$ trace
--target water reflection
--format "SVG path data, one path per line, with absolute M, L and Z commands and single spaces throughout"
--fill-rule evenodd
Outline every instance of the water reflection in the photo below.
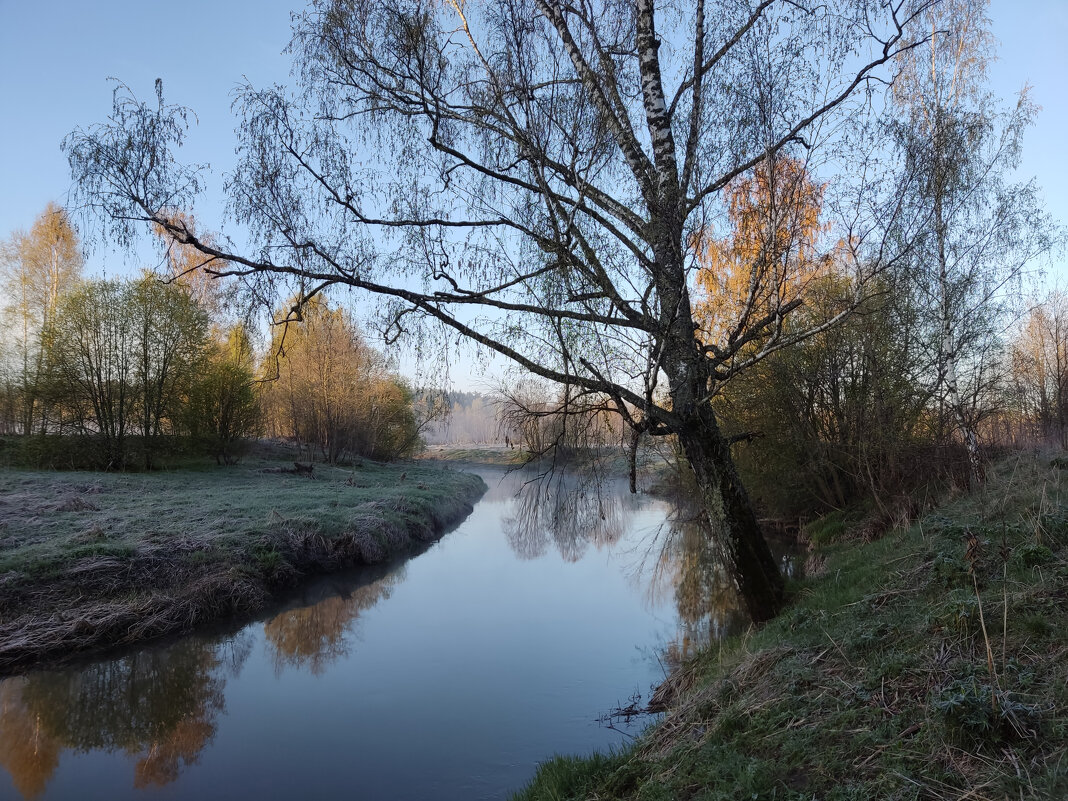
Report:
M 663 524 L 655 531 L 642 557 L 638 573 L 652 604 L 671 596 L 678 614 L 677 635 L 663 646 L 665 663 L 670 667 L 678 666 L 708 644 L 743 630 L 751 622 L 738 593 L 737 584 L 730 570 L 723 539 L 713 530 L 699 510 L 684 498 L 675 498 Z M 769 542 L 785 576 L 791 576 L 797 571 L 793 554 L 795 543 L 785 539 L 771 537 Z
M 511 513 L 502 520 L 506 537 L 514 553 L 521 559 L 536 559 L 546 554 L 552 545 L 566 562 L 575 562 L 581 559 L 590 543 L 599 548 L 614 545 L 624 535 L 625 511 L 636 503 L 620 490 L 619 482 L 601 480 L 595 476 L 582 476 L 572 473 L 556 473 L 534 478 L 522 483 L 512 505 Z
M 185 768 L 195 765 L 216 734 L 218 719 L 225 710 L 226 679 L 238 676 L 251 651 L 254 638 L 249 628 L 234 637 L 188 637 L 168 647 L 158 647 L 67 671 L 34 673 L 0 681 L 0 767 L 7 770 L 17 791 L 27 800 L 43 795 L 64 751 L 118 753 L 134 757 L 133 785 L 137 790 L 174 783 Z M 388 597 L 404 576 L 404 566 L 362 586 L 324 581 L 310 586 L 304 594 L 321 600 L 278 613 L 263 624 L 264 639 L 277 673 L 289 666 L 320 675 L 331 662 L 347 655 L 358 615 Z
M 91 792 L 108 799 L 144 797 L 135 790 L 167 786 L 169 794 L 208 799 L 239 797 L 348 797 L 356 785 L 365 797 L 454 801 L 508 797 L 552 751 L 578 752 L 614 746 L 620 739 L 595 722 L 613 702 L 664 678 L 660 664 L 682 661 L 701 644 L 747 625 L 720 552 L 691 509 L 628 493 L 624 482 L 601 482 L 567 473 L 532 482 L 530 474 L 485 472 L 490 491 L 463 526 L 414 561 L 323 578 L 305 587 L 289 606 L 231 636 L 198 636 L 63 672 L 36 673 L 0 682 L 0 769 L 0 796 L 14 792 L 25 798 L 79 799 Z
M 329 664 L 349 654 L 350 641 L 354 634 L 356 621 L 361 612 L 374 606 L 380 601 L 389 598 L 394 587 L 403 580 L 406 571 L 402 567 L 369 584 L 350 588 L 342 584 L 338 591 L 318 602 L 281 612 L 264 624 L 264 635 L 271 649 L 276 674 L 286 667 L 307 669 L 315 675 L 321 675 Z
M 246 635 L 215 641 L 187 639 L 168 647 L 134 653 L 116 659 L 62 672 L 35 673 L 0 681 L 0 764 L 8 770 L 18 791 L 26 798 L 34 798 L 43 793 L 65 750 L 76 752 L 120 752 L 136 757 L 133 781 L 135 788 L 164 785 L 175 781 L 184 768 L 194 764 L 215 735 L 217 718 L 225 707 L 223 692 L 227 677 L 238 675 L 250 649 L 250 638 Z
M 651 542 L 643 563 L 646 591 L 652 600 L 671 596 L 678 614 L 678 629 L 675 637 L 664 645 L 664 658 L 669 667 L 676 666 L 691 656 L 701 646 L 738 630 L 749 622 L 737 592 L 736 585 L 728 569 L 724 551 L 716 537 L 710 533 L 706 522 L 689 509 L 675 508 Z
M 643 545 L 635 549 L 637 565 L 633 571 L 636 583 L 643 587 L 651 607 L 671 601 L 678 613 L 678 634 L 662 647 L 667 665 L 677 665 L 694 654 L 701 647 L 745 628 L 750 622 L 737 591 L 737 584 L 730 572 L 723 543 L 690 498 L 676 494 L 666 504 L 668 512 Z M 558 472 L 539 476 L 523 474 L 503 524 L 506 538 L 515 555 L 524 561 L 544 557 L 553 547 L 566 562 L 578 562 L 591 544 L 598 548 L 615 546 L 625 534 L 630 514 L 641 501 L 624 489 L 622 483 L 594 474 Z M 772 540 L 772 547 L 786 576 L 795 570 L 788 542 Z
M 11 774 L 15 788 L 27 799 L 37 798 L 43 791 L 59 763 L 59 753 L 63 747 L 50 733 L 42 729 L 40 718 L 25 702 L 23 695 L 28 679 L 24 676 L 0 682 L 0 765 Z

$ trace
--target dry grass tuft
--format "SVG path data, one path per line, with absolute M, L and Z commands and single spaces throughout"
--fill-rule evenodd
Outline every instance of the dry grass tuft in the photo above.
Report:
M 100 511 L 99 507 L 81 497 L 75 496 L 66 499 L 52 506 L 52 510 L 59 512 L 98 511 Z
M 802 575 L 811 578 L 819 578 L 825 576 L 827 572 L 827 560 L 825 556 L 816 552 L 811 552 L 806 558 L 802 571 Z
M 740 703 L 750 710 L 757 710 L 781 699 L 784 689 L 773 669 L 780 661 L 794 653 L 790 648 L 774 648 L 769 650 L 745 654 L 738 664 L 717 680 L 709 683 L 701 681 L 704 668 L 697 659 L 672 674 L 665 684 L 670 684 L 668 705 L 672 704 L 663 720 L 649 733 L 637 755 L 642 760 L 659 760 L 681 748 L 686 749 L 699 743 L 715 726 L 718 718 L 728 705 Z

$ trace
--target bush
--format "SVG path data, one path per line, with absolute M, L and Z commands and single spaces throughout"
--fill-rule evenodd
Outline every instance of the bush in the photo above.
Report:
M 225 341 L 217 343 L 211 348 L 200 375 L 190 391 L 179 418 L 199 452 L 214 457 L 218 464 L 235 464 L 247 450 L 248 440 L 260 432 L 263 414 L 256 389 L 249 338 L 243 326 L 237 325 L 229 332 Z
M 136 436 L 125 437 L 119 444 L 121 451 L 115 451 L 115 442 L 88 434 L 36 434 L 21 436 L 11 436 L 0 440 L 0 461 L 9 466 L 53 470 L 127 470 L 144 464 L 144 439 Z M 192 451 L 190 439 L 184 437 L 168 436 L 154 441 L 151 446 L 154 459 L 188 455 Z
M 934 700 L 933 705 L 952 740 L 970 746 L 991 746 L 1035 735 L 1039 722 L 1038 710 L 1034 707 L 1016 700 L 1011 693 L 995 689 L 975 676 L 956 680 L 943 687 Z

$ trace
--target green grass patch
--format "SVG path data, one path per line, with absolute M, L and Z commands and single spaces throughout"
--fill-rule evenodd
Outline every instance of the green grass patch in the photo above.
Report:
M 806 524 L 803 528 L 803 534 L 811 542 L 813 546 L 822 547 L 845 539 L 857 522 L 848 511 L 843 510 L 829 513 Z

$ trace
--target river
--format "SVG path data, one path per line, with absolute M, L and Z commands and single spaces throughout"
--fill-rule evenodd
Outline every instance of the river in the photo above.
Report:
M 619 746 L 650 720 L 606 721 L 604 715 L 651 691 L 671 665 L 697 645 L 744 624 L 715 556 L 696 525 L 682 523 L 666 502 L 628 494 L 624 484 L 559 476 L 555 482 L 530 482 L 531 475 L 479 468 L 490 489 L 467 520 L 424 552 L 404 562 L 317 579 L 282 607 L 238 629 L 222 627 L 59 671 L 30 673 L 0 681 L 0 799 L 336 799 L 500 800 L 524 785 L 541 761 L 557 753 L 585 753 Z

